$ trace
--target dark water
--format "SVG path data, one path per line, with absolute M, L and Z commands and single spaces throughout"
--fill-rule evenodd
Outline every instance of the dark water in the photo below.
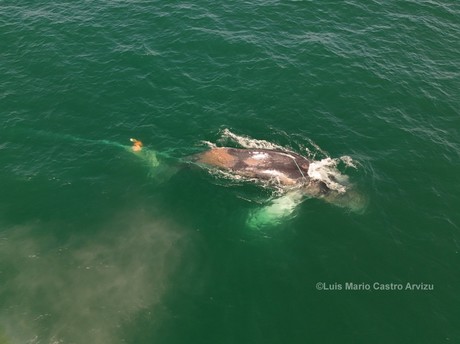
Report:
M 460 342 L 459 250 L 460 100 L 460 3 L 456 1 L 255 1 L 251 2 L 109 1 L 3 1 L 0 9 L 0 343 L 456 343 Z M 203 140 L 226 145 L 225 131 L 265 141 L 305 154 L 307 148 L 322 158 L 349 156 L 358 164 L 357 169 L 340 167 L 369 201 L 365 213 L 355 213 L 313 198 L 303 201 L 290 215 L 264 228 L 249 227 L 247 217 L 264 207 L 272 194 L 266 189 L 221 178 L 180 162 L 181 158 L 206 149 Z M 145 147 L 142 155 L 129 152 L 130 136 L 143 140 Z M 377 290 L 380 284 L 402 285 L 403 290 Z M 425 283 L 431 290 L 407 290 L 406 285 Z M 349 290 L 348 282 L 371 290 Z

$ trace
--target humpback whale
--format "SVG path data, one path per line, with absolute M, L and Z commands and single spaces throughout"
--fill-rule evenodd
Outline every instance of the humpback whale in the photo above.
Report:
M 210 171 L 219 170 L 236 177 L 236 179 L 259 183 L 277 190 L 265 206 L 251 213 L 247 223 L 252 227 L 260 227 L 269 224 L 277 223 L 283 218 L 292 214 L 298 205 L 306 199 L 311 198 L 321 199 L 331 204 L 348 209 L 353 212 L 362 213 L 367 205 L 367 199 L 350 184 L 346 175 L 341 174 L 336 165 L 341 161 L 347 165 L 345 157 L 339 159 L 325 158 L 319 161 L 309 159 L 295 152 L 279 147 L 260 148 L 246 147 L 241 148 L 221 147 L 210 144 L 210 149 L 182 159 L 182 163 L 197 165 Z M 135 144 L 140 141 L 132 139 L 134 151 L 142 157 L 149 151 L 142 149 L 142 143 Z M 159 165 L 155 155 L 155 166 Z

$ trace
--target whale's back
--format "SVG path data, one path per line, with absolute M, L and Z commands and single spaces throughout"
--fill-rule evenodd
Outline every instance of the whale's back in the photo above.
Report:
M 272 179 L 276 180 L 282 184 L 291 185 L 308 180 L 308 176 L 309 160 L 296 153 L 263 149 L 240 149 L 234 148 L 220 147 L 218 148 L 213 148 L 196 156 L 194 160 L 198 163 L 219 168 L 244 177 L 255 178 L 267 180 Z

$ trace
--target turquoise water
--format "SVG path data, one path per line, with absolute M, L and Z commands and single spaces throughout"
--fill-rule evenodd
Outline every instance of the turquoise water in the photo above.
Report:
M 0 343 L 455 343 L 460 342 L 459 252 L 460 98 L 460 21 L 459 1 L 288 1 L 222 2 L 98 1 L 4 1 L 0 10 Z M 227 130 L 243 138 L 263 140 L 318 159 L 350 156 L 358 168 L 338 167 L 369 201 L 364 213 L 356 213 L 315 198 L 302 200 L 290 214 L 264 226 L 251 226 L 250 216 L 270 205 L 276 195 L 267 188 L 222 177 L 183 162 L 185 157 L 207 149 L 205 141 L 220 145 L 237 144 L 224 136 Z M 433 290 L 376 290 L 375 284 L 426 284 Z M 131 136 L 142 140 L 146 149 L 135 155 L 129 149 Z M 369 285 L 371 290 L 348 290 L 346 283 Z

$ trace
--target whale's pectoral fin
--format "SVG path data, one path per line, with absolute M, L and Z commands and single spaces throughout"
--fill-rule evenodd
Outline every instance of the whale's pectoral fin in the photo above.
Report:
M 287 193 L 280 197 L 274 199 L 265 207 L 252 211 L 249 215 L 247 222 L 248 226 L 254 229 L 260 229 L 262 228 L 276 225 L 290 216 L 301 202 L 304 199 L 303 194 L 300 190 L 294 190 Z

